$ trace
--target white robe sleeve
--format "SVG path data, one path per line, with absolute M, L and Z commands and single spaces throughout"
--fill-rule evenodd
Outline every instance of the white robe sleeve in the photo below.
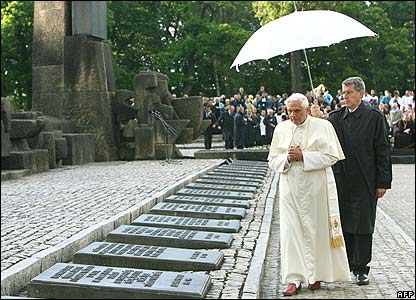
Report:
M 303 152 L 303 159 L 304 171 L 312 171 L 322 169 L 326 169 L 326 168 L 331 166 L 336 163 L 337 159 L 333 157 L 330 155 L 325 155 L 320 152 L 316 151 L 307 151 Z
M 287 155 L 285 154 L 280 154 L 275 157 L 271 158 L 268 163 L 270 168 L 275 171 L 281 173 L 286 173 L 289 168 L 291 164 L 287 162 Z

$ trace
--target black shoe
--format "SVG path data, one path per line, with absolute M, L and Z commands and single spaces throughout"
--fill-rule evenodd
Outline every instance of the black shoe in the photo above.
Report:
M 356 277 L 356 281 L 357 285 L 361 286 L 362 285 L 368 285 L 369 283 L 369 279 L 367 274 L 358 274 Z

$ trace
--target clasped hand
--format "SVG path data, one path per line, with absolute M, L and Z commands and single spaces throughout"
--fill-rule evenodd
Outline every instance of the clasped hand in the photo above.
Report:
M 288 150 L 288 160 L 289 162 L 296 161 L 302 161 L 303 159 L 303 155 L 301 147 L 298 145 L 294 146 L 290 146 Z

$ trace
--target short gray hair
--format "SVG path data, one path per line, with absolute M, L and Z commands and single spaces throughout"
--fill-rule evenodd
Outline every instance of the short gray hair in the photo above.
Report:
M 345 86 L 354 84 L 354 89 L 357 91 L 361 91 L 361 90 L 365 91 L 365 84 L 362 78 L 358 77 L 352 77 L 345 79 L 342 83 L 342 85 L 346 85 Z
M 286 99 L 285 104 L 287 107 L 290 102 L 300 101 L 301 102 L 301 106 L 304 108 L 308 107 L 309 105 L 308 98 L 307 100 L 306 96 L 300 93 L 293 93 L 290 97 Z

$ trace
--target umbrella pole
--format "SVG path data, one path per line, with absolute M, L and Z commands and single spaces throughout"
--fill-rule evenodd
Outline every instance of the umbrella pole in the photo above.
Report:
M 313 85 L 312 78 L 310 70 L 310 68 L 307 56 L 306 51 L 304 48 L 303 51 L 305 56 L 308 72 L 310 82 L 311 86 L 311 92 L 313 97 L 315 98 L 315 95 Z
M 310 82 L 311 86 L 311 92 L 313 97 L 315 98 L 315 95 L 313 85 L 312 78 L 310 70 L 310 68 L 307 56 L 306 51 L 304 48 L 303 51 L 305 56 L 308 72 Z M 296 2 L 294 0 L 293 3 L 295 12 L 297 12 Z

